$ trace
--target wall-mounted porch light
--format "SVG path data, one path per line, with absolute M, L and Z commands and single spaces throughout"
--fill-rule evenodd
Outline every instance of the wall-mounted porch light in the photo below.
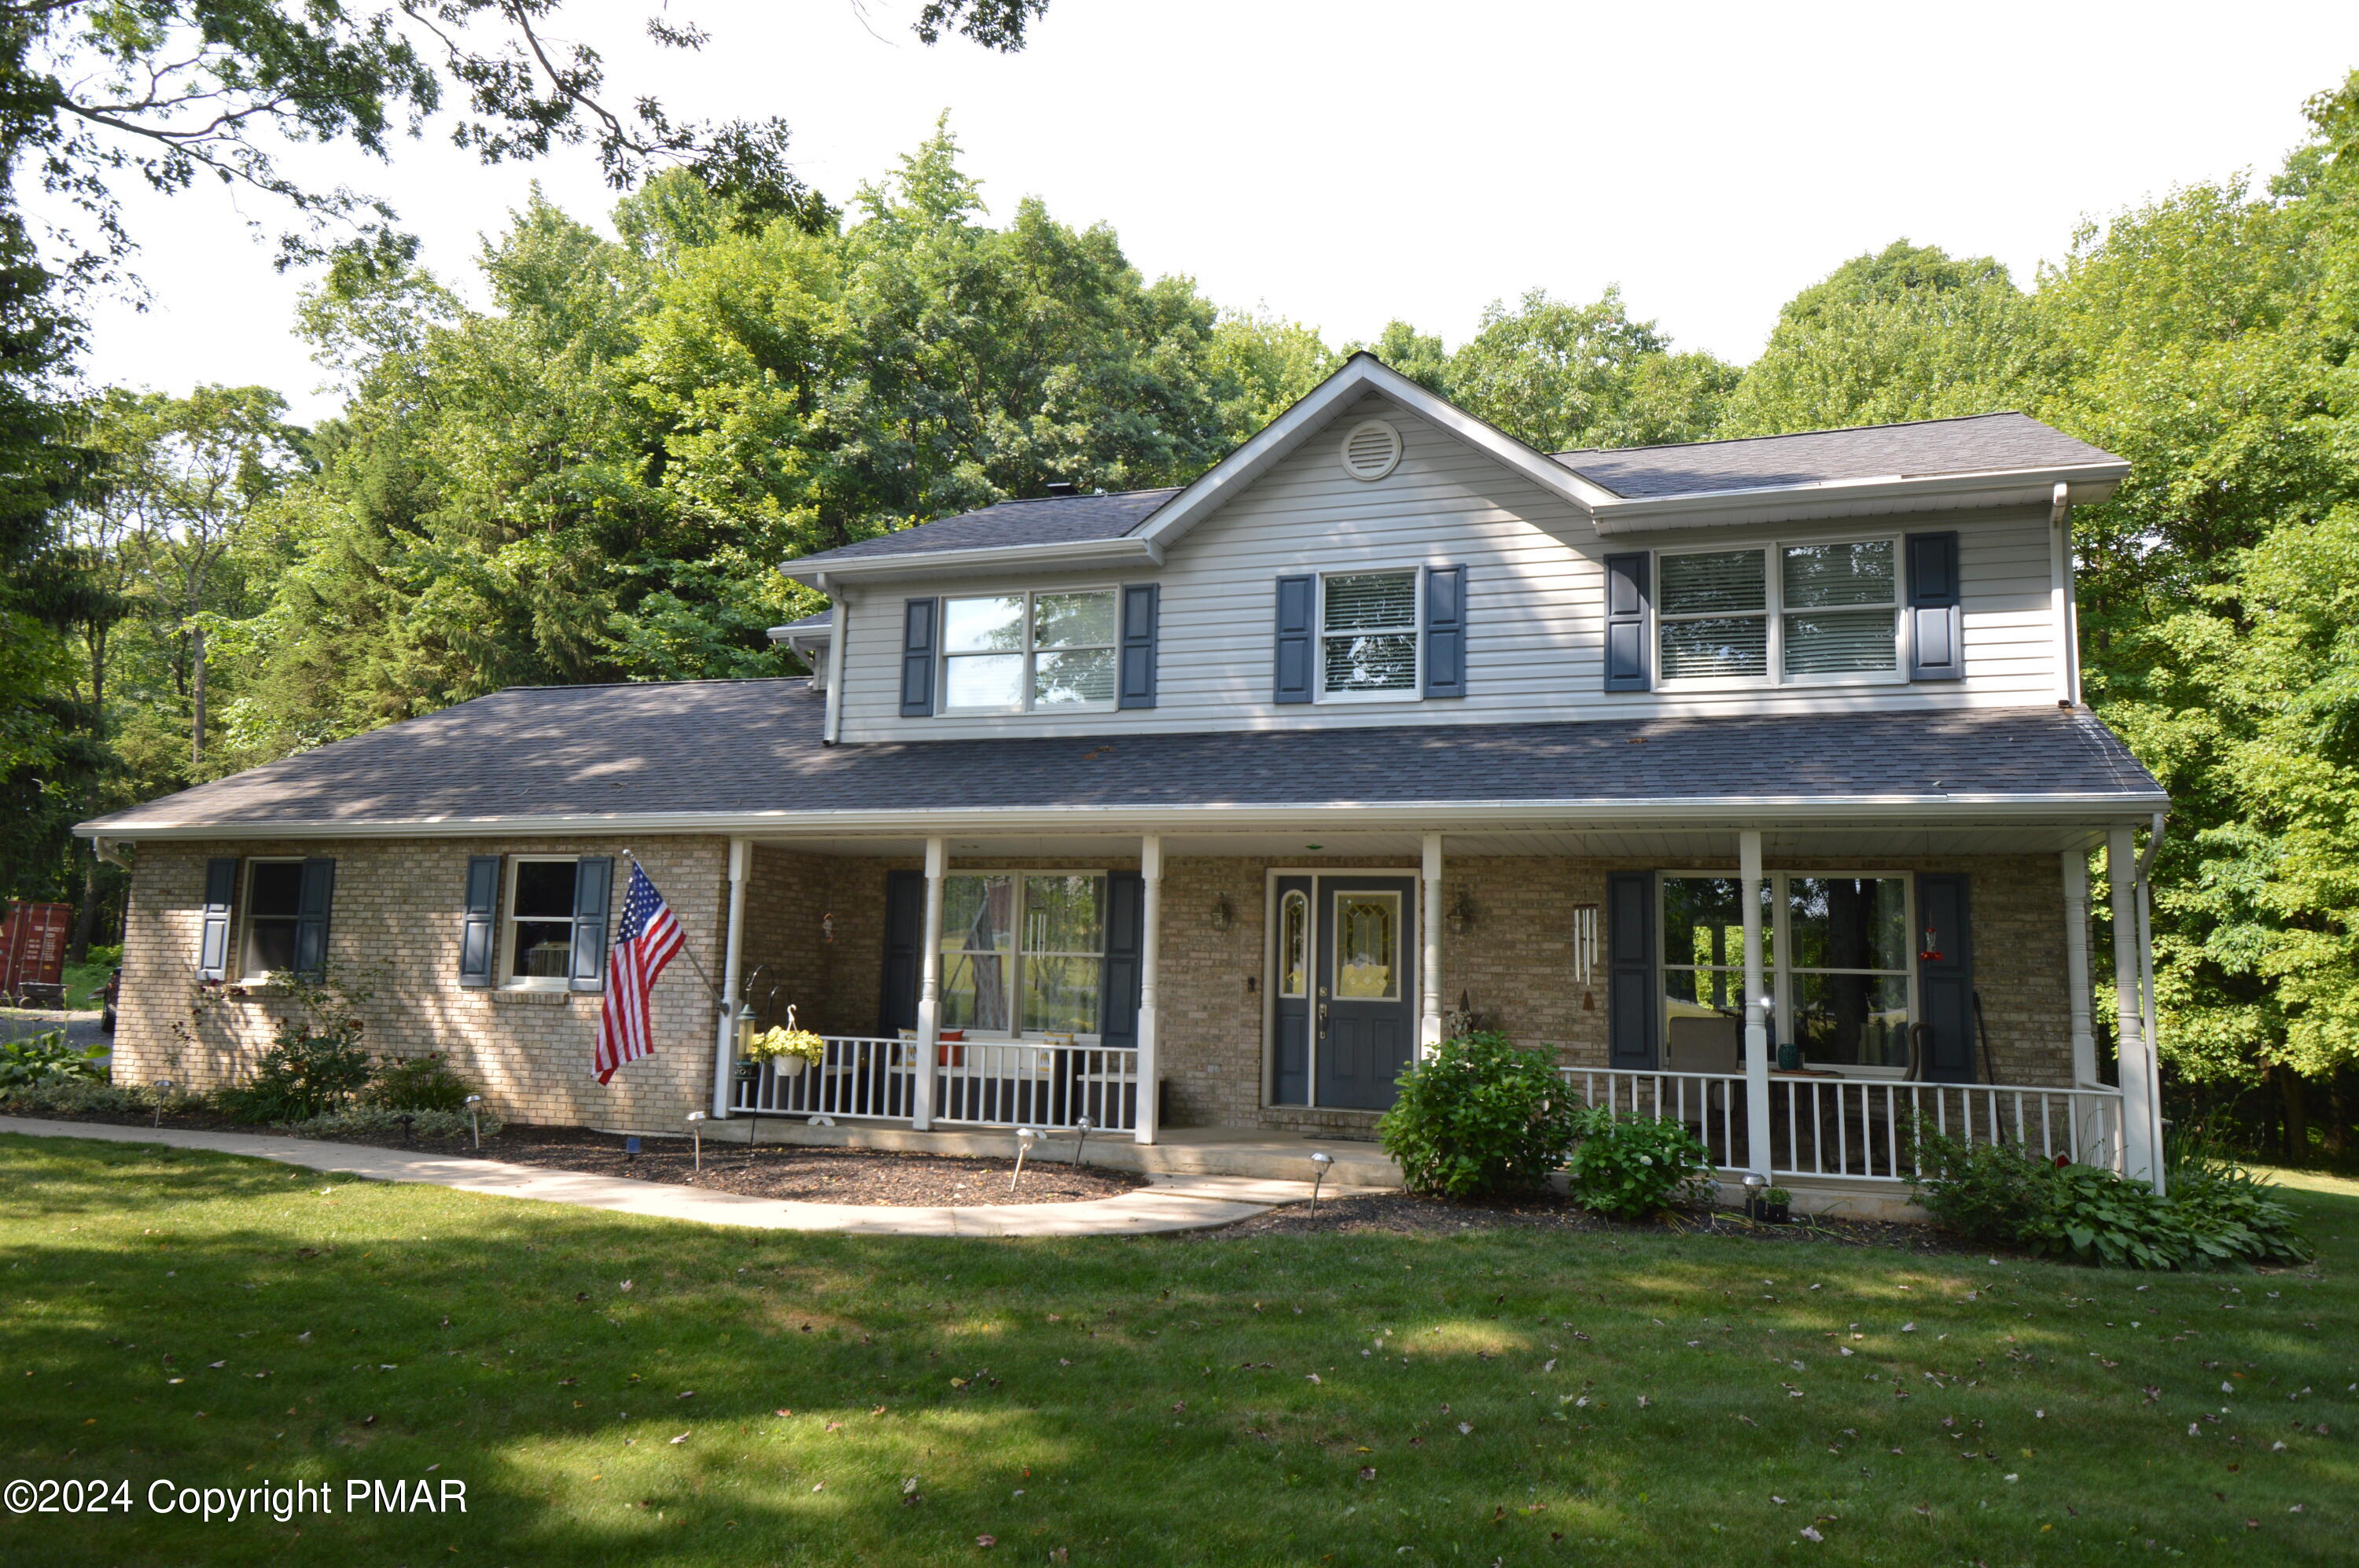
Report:
M 1229 898 L 1224 895 L 1217 895 L 1211 907 L 1210 919 L 1212 929 L 1217 932 L 1225 933 L 1231 929 L 1234 921 L 1234 913 Z
M 832 911 L 823 913 L 821 922 L 822 941 L 831 944 L 835 939 L 834 931 L 835 924 Z
M 1452 935 L 1462 935 L 1476 923 L 1475 910 L 1469 894 L 1462 888 L 1449 906 L 1445 916 L 1448 931 Z

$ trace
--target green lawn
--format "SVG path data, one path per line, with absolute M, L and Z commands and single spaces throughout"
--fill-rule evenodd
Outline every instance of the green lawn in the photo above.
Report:
M 0 1476 L 131 1482 L 133 1513 L 0 1517 L 0 1561 L 24 1564 L 245 1563 L 2051 1563 L 2135 1561 L 2348 1564 L 2357 1541 L 2359 1184 L 2313 1177 L 2294 1193 L 2323 1249 L 2316 1270 L 2284 1275 L 2142 1279 L 2057 1266 L 1737 1241 L 1515 1235 L 956 1243 L 728 1232 L 415 1187 L 368 1185 L 223 1157 L 91 1143 L 0 1138 Z M 196 1486 L 363 1480 L 464 1481 L 468 1512 L 200 1522 L 149 1515 L 141 1500 L 158 1478 Z

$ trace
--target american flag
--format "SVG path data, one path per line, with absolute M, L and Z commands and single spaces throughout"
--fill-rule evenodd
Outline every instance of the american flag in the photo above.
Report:
M 595 1076 L 604 1085 L 621 1066 L 653 1054 L 648 994 L 669 963 L 684 946 L 684 937 L 673 914 L 643 869 L 635 860 L 616 941 L 612 950 L 595 1059 Z

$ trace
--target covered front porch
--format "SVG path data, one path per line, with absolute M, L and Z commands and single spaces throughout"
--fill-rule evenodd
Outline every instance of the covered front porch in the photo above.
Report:
M 1387 1184 L 1373 1133 L 1394 1074 L 1451 1031 L 1489 1026 L 1554 1054 L 1569 1093 L 1624 1114 L 1668 1115 L 1691 1127 L 1731 1186 L 1749 1172 L 1804 1192 L 1900 1192 L 1915 1126 L 2150 1176 L 2158 1149 L 2136 842 L 2118 822 L 1531 822 L 1424 831 L 1298 829 L 1042 832 L 907 834 L 797 833 L 732 840 L 726 988 L 730 1018 L 717 1037 L 711 1116 L 759 1123 L 763 1139 L 818 1142 L 980 1138 L 1006 1151 L 1018 1127 L 1113 1158 L 1113 1144 L 1253 1166 L 1240 1173 L 1303 1178 L 1313 1149 L 1364 1166 L 1353 1184 Z M 2095 846 L 2114 865 L 2117 1083 L 2101 1074 L 2089 962 L 2088 854 Z M 745 1034 L 788 1020 L 824 1037 L 824 1059 L 807 1068 L 740 1059 Z M 1819 929 L 1855 903 L 1865 936 Z M 1829 941 L 1882 942 L 1877 952 L 1829 950 Z

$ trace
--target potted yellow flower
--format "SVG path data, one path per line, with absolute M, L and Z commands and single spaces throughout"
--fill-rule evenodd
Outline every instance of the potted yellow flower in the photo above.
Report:
M 796 1027 L 795 1009 L 790 1007 L 786 1026 L 775 1026 L 752 1036 L 744 1047 L 744 1055 L 750 1060 L 772 1062 L 778 1076 L 792 1078 L 824 1060 L 825 1042 L 817 1033 Z

